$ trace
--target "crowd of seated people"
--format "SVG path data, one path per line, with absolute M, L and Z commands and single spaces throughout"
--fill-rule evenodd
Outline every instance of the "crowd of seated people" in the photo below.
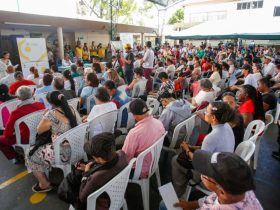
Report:
M 140 51 L 129 45 L 125 45 L 126 55 L 119 54 L 113 55 L 111 60 L 104 65 L 96 55 L 90 68 L 84 68 L 81 60 L 77 59 L 74 64 L 66 54 L 63 62 L 71 68 L 60 73 L 56 66 L 51 66 L 51 70 L 47 69 L 40 75 L 35 67 L 30 69 L 30 75 L 26 80 L 21 71 L 15 71 L 14 66 L 8 65 L 0 80 L 0 106 L 15 98 L 19 100 L 16 109 L 8 114 L 6 109 L 1 112 L 4 128 L 3 133 L 0 137 L 0 150 L 10 160 L 15 159 L 22 162 L 22 158 L 13 147 L 16 143 L 14 128 L 15 121 L 30 113 L 47 108 L 36 130 L 37 136 L 49 139 L 47 143 L 31 145 L 25 155 L 25 164 L 33 173 L 37 181 L 31 189 L 35 192 L 47 192 L 54 189 L 48 175 L 55 163 L 53 145 L 59 135 L 74 128 L 80 124 L 92 122 L 99 116 L 120 110 L 124 105 L 128 105 L 128 111 L 135 121 L 134 127 L 128 129 L 122 142 L 117 141 L 117 136 L 98 130 L 98 134 L 85 142 L 84 151 L 90 160 L 86 163 L 80 162 L 75 165 L 74 170 L 69 175 L 79 180 L 73 193 L 75 200 L 70 201 L 60 194 L 60 198 L 78 209 L 86 209 L 86 200 L 89 195 L 101 187 L 124 168 L 130 160 L 154 144 L 167 131 L 163 146 L 170 146 L 175 126 L 195 115 L 210 126 L 207 132 L 198 134 L 195 144 L 186 143 L 186 129 L 181 129 L 176 145 L 182 152 L 173 157 L 169 169 L 172 173 L 172 183 L 179 198 L 184 194 L 189 180 L 190 171 L 201 175 L 201 179 L 207 188 L 215 192 L 208 197 L 193 203 L 182 201 L 176 205 L 186 209 L 205 209 L 207 205 L 220 207 L 219 204 L 234 205 L 248 205 L 247 209 L 253 206 L 257 209 L 262 209 L 253 192 L 254 186 L 248 167 L 241 159 L 233 155 L 234 150 L 243 140 L 244 132 L 249 123 L 255 120 L 265 121 L 265 111 L 275 112 L 277 100 L 274 91 L 280 89 L 279 81 L 280 67 L 279 56 L 274 48 L 257 46 L 253 49 L 245 47 L 241 48 L 231 44 L 226 46 L 222 44 L 215 48 L 203 45 L 198 48 L 190 43 L 180 46 L 171 47 L 166 43 L 153 51 L 151 42 L 147 42 L 144 51 Z M 218 161 L 214 166 L 218 168 L 228 161 L 239 166 L 229 169 L 244 176 L 242 180 L 245 185 L 237 184 L 236 176 L 225 180 L 224 171 L 216 169 L 214 174 L 204 170 L 197 163 L 205 157 L 215 156 Z M 61 146 L 62 160 L 67 163 L 70 159 L 71 149 L 66 140 Z M 147 155 L 144 159 L 141 176 L 143 178 L 147 177 L 152 159 L 152 155 Z M 155 99 L 160 105 L 154 116 L 150 114 L 153 108 L 147 106 L 146 99 Z M 28 129 L 24 123 L 20 127 L 22 142 L 28 144 L 29 138 Z M 101 194 L 97 204 L 109 209 L 108 195 Z M 34 102 L 34 95 L 45 94 L 50 107 L 46 106 L 43 101 Z M 67 100 L 78 98 L 78 107 L 72 107 Z M 140 95 L 131 95 L 137 86 L 144 88 Z M 279 160 L 280 154 L 277 150 L 272 156 Z M 121 145 L 121 151 L 116 151 L 116 141 Z M 204 159 L 205 164 L 214 164 Z M 60 184 L 59 193 L 64 190 Z M 90 98 L 90 107 L 86 107 Z M 62 184 L 70 180 L 64 179 Z M 165 208 L 163 202 L 160 208 Z

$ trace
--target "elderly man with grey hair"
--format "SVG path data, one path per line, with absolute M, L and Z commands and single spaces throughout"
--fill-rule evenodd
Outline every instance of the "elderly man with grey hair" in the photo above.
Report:
M 35 102 L 32 97 L 32 90 L 27 86 L 22 86 L 17 89 L 16 94 L 17 98 L 19 99 L 19 103 L 16 109 L 10 113 L 10 115 L 4 131 L 3 135 L 0 136 L 0 151 L 4 153 L 4 154 L 8 159 L 12 159 L 16 158 L 16 160 L 20 162 L 23 160 L 15 151 L 12 146 L 16 143 L 16 138 L 14 132 L 14 126 L 16 121 L 22 117 L 31 113 L 37 111 L 45 109 L 44 105 L 40 102 Z M 29 132 L 27 127 L 23 122 L 20 126 L 21 143 L 24 144 L 28 144 L 29 142 Z
M 199 107 L 202 103 L 203 102 L 209 102 L 209 103 L 215 100 L 216 94 L 213 88 L 213 86 L 210 80 L 208 79 L 201 79 L 200 82 L 200 90 L 198 94 L 196 96 L 192 98 L 192 105 L 196 107 Z

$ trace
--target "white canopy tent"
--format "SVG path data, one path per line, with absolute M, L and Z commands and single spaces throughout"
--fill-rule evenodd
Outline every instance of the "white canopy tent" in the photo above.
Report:
M 179 32 L 174 33 L 171 35 L 166 36 L 166 38 L 171 39 L 177 39 L 175 40 L 182 39 L 200 40 L 223 39 L 237 39 L 239 38 L 244 39 L 267 40 L 280 40 L 280 18 L 263 19 L 246 19 L 241 21 L 237 19 L 228 20 L 210 21 L 200 24 Z

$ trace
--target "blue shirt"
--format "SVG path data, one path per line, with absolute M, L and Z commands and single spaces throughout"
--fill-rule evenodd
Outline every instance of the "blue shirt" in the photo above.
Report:
M 116 90 L 115 94 L 112 96 L 111 100 L 113 101 L 117 101 L 119 104 L 117 108 L 119 108 L 125 104 L 128 103 L 129 99 L 129 98 L 126 93 L 127 92 L 123 92 L 119 90 Z
M 53 90 L 53 89 L 52 85 L 48 85 L 50 86 L 44 86 L 41 88 L 36 89 L 35 93 L 34 94 L 36 95 L 44 93 L 52 92 Z
M 80 97 L 83 98 L 83 105 L 82 109 L 87 109 L 87 98 L 93 94 L 95 94 L 98 87 L 87 86 L 83 88 L 81 93 Z M 95 102 L 93 99 L 90 104 L 91 107 L 93 107 L 95 103 Z
M 214 152 L 234 152 L 235 140 L 235 138 L 232 129 L 227 122 L 224 124 L 220 124 L 213 126 L 212 127 L 213 130 L 207 135 L 203 141 L 201 149 L 202 150 L 208 151 L 213 153 Z

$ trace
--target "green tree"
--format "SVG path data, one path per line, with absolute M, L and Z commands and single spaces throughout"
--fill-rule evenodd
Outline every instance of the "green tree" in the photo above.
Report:
M 150 16 L 148 15 L 150 10 L 154 6 L 153 4 L 149 2 L 145 2 L 141 5 L 137 4 L 137 0 L 112 0 L 113 10 L 112 9 L 113 18 L 114 22 L 117 22 L 117 19 L 120 18 L 122 19 L 122 23 L 130 24 L 134 24 L 133 16 L 134 17 L 144 16 L 146 17 Z M 77 0 L 77 13 L 83 15 L 85 15 L 89 13 L 91 15 L 93 14 L 97 17 L 101 19 L 110 20 L 111 16 L 110 11 L 110 0 L 104 1 L 106 0 Z M 139 19 L 135 21 L 138 21 L 140 19 L 142 18 L 136 18 Z M 118 8 L 118 3 L 120 3 L 119 7 Z M 152 18 L 152 16 L 149 17 Z
M 168 24 L 174 25 L 172 24 L 183 22 L 184 20 L 184 10 L 181 8 L 177 10 L 176 11 L 170 18 L 168 22 Z

